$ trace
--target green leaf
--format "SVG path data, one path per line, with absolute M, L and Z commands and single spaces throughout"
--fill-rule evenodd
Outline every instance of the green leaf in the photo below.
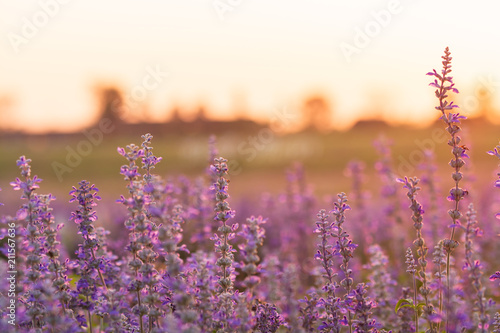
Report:
M 417 303 L 416 309 L 417 307 L 417 313 L 419 317 L 422 315 L 423 311 L 423 306 L 425 306 L 425 304 L 426 303 L 422 302 L 418 304 Z
M 413 301 L 412 299 L 400 299 L 397 303 L 395 307 L 395 313 L 397 313 L 401 308 L 406 307 L 414 308 Z

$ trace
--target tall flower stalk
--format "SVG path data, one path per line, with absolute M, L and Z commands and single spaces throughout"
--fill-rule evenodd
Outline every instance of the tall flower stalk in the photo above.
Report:
M 212 187 L 215 191 L 216 207 L 214 208 L 216 215 L 214 219 L 219 223 L 218 231 L 221 235 L 215 234 L 212 239 L 215 243 L 215 251 L 221 255 L 217 260 L 216 265 L 220 267 L 220 271 L 218 279 L 219 289 L 218 295 L 219 299 L 219 322 L 224 332 L 229 332 L 229 321 L 234 310 L 233 291 L 234 269 L 233 264 L 235 251 L 229 241 L 235 237 L 235 232 L 238 228 L 238 224 L 229 225 L 228 221 L 234 217 L 234 211 L 231 209 L 227 200 L 229 198 L 228 189 L 228 180 L 224 177 L 228 174 L 227 160 L 223 158 L 215 158 L 214 162 L 211 167 L 212 172 L 217 176 L 216 181 Z
M 141 148 L 133 144 L 127 146 L 127 150 L 118 147 L 118 153 L 128 160 L 130 164 L 122 166 L 120 172 L 129 183 L 127 187 L 131 196 L 127 198 L 122 196 L 117 202 L 124 204 L 129 212 L 129 216 L 125 223 L 126 228 L 130 230 L 128 250 L 133 254 L 128 266 L 135 272 L 135 278 L 129 283 L 128 290 L 136 295 L 137 302 L 132 310 L 139 320 L 139 328 L 141 333 L 145 332 L 146 328 L 143 321 L 143 317 L 147 316 L 149 329 L 158 326 L 158 320 L 160 315 L 156 309 L 159 298 L 156 285 L 159 279 L 159 275 L 154 264 L 158 255 L 153 248 L 156 242 L 158 226 L 150 220 L 149 208 L 151 201 L 151 195 L 153 176 L 150 172 L 161 159 L 156 157 L 152 154 L 150 144 L 152 136 L 146 133 Z M 142 180 L 138 171 L 137 159 L 142 160 L 142 167 L 146 172 Z
M 485 298 L 485 289 L 482 285 L 481 280 L 483 274 L 482 270 L 482 264 L 474 257 L 473 239 L 481 234 L 481 230 L 477 227 L 476 212 L 472 203 L 470 203 L 468 212 L 466 213 L 467 219 L 467 223 L 465 229 L 465 261 L 464 270 L 468 272 L 471 283 L 475 293 L 476 299 L 473 305 L 473 310 L 477 313 L 479 322 L 478 325 L 479 332 L 483 333 L 487 332 L 489 317 L 486 312 L 487 308 L 487 302 Z
M 26 304 L 27 309 L 26 313 L 31 319 L 31 327 L 34 329 L 43 327 L 44 323 L 44 307 L 40 300 L 44 293 L 40 290 L 43 276 L 42 259 L 44 248 L 40 241 L 42 228 L 40 218 L 40 211 L 42 204 L 39 197 L 35 192 L 39 187 L 38 183 L 43 181 L 36 176 L 31 177 L 31 160 L 22 155 L 17 161 L 17 165 L 20 169 L 22 179 L 18 178 L 13 182 L 10 183 L 14 190 L 22 190 L 21 198 L 26 200 L 17 213 L 17 219 L 26 221 L 25 234 L 27 241 L 23 242 L 24 246 L 23 250 L 26 252 L 26 262 L 27 270 L 25 283 L 33 286 L 27 295 Z
M 413 290 L 413 305 L 416 306 L 418 297 L 418 292 L 416 282 L 416 276 L 417 268 L 411 248 L 408 248 L 406 252 L 406 259 L 405 264 L 406 262 L 407 266 L 406 272 L 412 274 Z M 419 326 L 418 318 L 419 320 L 418 311 L 417 311 L 414 306 L 414 315 L 415 331 L 418 332 Z
M 333 254 L 342 257 L 342 262 L 340 268 L 344 274 L 344 279 L 340 280 L 340 285 L 345 289 L 346 293 L 344 297 L 344 302 L 348 303 L 348 304 L 352 302 L 351 290 L 353 285 L 352 271 L 349 267 L 349 262 L 353 257 L 353 252 L 358 246 L 349 239 L 349 235 L 343 230 L 343 225 L 346 219 L 345 212 L 351 209 L 347 203 L 347 197 L 345 193 L 339 193 L 337 201 L 334 202 L 334 208 L 331 212 L 335 219 L 332 228 L 332 235 L 337 238 L 336 244 L 333 248 Z M 348 308 L 347 315 L 347 323 L 349 327 L 349 332 L 352 332 L 352 312 Z
M 417 192 L 421 189 L 417 186 L 419 182 L 419 178 L 409 178 L 405 177 L 404 179 L 398 179 L 398 181 L 404 184 L 404 188 L 408 190 L 407 195 L 411 202 L 410 207 L 412 211 L 412 216 L 413 226 L 417 232 L 417 236 L 413 243 L 417 250 L 417 261 L 419 269 L 417 273 L 422 285 L 419 289 L 419 291 L 423 298 L 425 303 L 423 308 L 423 312 L 429 326 L 430 332 L 436 332 L 436 326 L 432 319 L 435 312 L 434 308 L 430 301 L 430 291 L 427 270 L 426 272 L 427 262 L 426 257 L 428 250 L 422 235 L 423 221 L 423 215 L 424 211 L 420 203 L 416 199 Z M 414 305 L 417 306 L 416 302 Z
M 258 265 L 260 260 L 258 252 L 259 249 L 263 244 L 265 236 L 265 229 L 261 225 L 265 224 L 267 221 L 260 216 L 258 217 L 252 216 L 246 219 L 246 223 L 242 225 L 242 230 L 237 234 L 243 238 L 244 238 L 244 243 L 238 245 L 244 261 L 238 264 L 245 276 L 243 283 L 251 299 L 253 300 L 255 296 L 255 292 L 254 288 L 259 284 L 261 280 L 259 276 L 261 272 L 261 267 Z
M 448 211 L 452 221 L 451 232 L 450 237 L 443 242 L 443 246 L 447 253 L 447 259 L 446 270 L 447 280 L 446 284 L 447 292 L 447 302 L 449 306 L 451 293 L 450 276 L 450 256 L 454 249 L 458 247 L 458 243 L 455 239 L 455 228 L 460 225 L 460 221 L 461 215 L 459 203 L 466 196 L 468 192 L 460 187 L 460 182 L 464 176 L 460 171 L 465 164 L 464 158 L 468 158 L 466 152 L 468 148 L 461 144 L 461 139 L 458 134 L 461 129 L 459 125 L 461 120 L 466 118 L 465 116 L 452 112 L 454 108 L 459 108 L 456 104 L 447 100 L 449 91 L 458 93 L 458 89 L 454 88 L 453 77 L 449 75 L 451 72 L 451 63 L 452 58 L 447 46 L 442 57 L 443 68 L 439 74 L 435 69 L 426 74 L 435 77 L 434 81 L 429 84 L 436 88 L 435 94 L 440 104 L 434 108 L 442 113 L 441 118 L 446 125 L 446 129 L 452 138 L 448 141 L 453 157 L 449 164 L 453 169 L 452 178 L 454 182 L 454 187 L 450 189 L 450 194 L 447 199 L 453 202 L 453 208 Z
M 84 300 L 78 297 L 78 306 L 86 311 L 88 315 L 89 331 L 93 332 L 92 323 L 92 317 L 98 297 L 107 292 L 107 287 L 102 271 L 105 265 L 105 259 L 96 255 L 99 245 L 94 224 L 97 219 L 96 213 L 92 208 L 97 205 L 96 201 L 102 199 L 97 195 L 98 189 L 87 181 L 84 180 L 79 183 L 79 188 L 74 187 L 70 194 L 72 198 L 69 202 L 78 202 L 78 208 L 71 216 L 71 220 L 78 225 L 78 232 L 83 238 L 83 243 L 79 245 L 77 253 L 78 263 L 78 270 L 80 277 L 77 283 L 77 296 L 81 296 Z M 98 284 L 101 284 L 102 291 L 98 291 Z
M 500 333 L 500 313 L 498 312 L 497 312 L 494 317 L 493 326 L 492 324 L 493 328 L 492 333 Z
M 340 300 L 336 295 L 336 289 L 339 287 L 337 282 L 334 279 L 337 275 L 334 264 L 334 250 L 329 241 L 332 236 L 333 238 L 332 230 L 333 226 L 329 219 L 329 216 L 326 211 L 327 210 L 321 209 L 317 215 L 317 217 L 315 233 L 319 234 L 320 241 L 317 246 L 318 249 L 314 259 L 320 260 L 323 271 L 322 276 L 326 282 L 323 287 L 323 290 L 326 294 L 326 298 L 323 297 L 319 299 L 319 304 L 325 307 L 326 317 L 322 319 L 323 324 L 318 328 L 325 332 L 340 332 L 341 327 L 340 320 L 339 302 Z
M 73 313 L 68 308 L 68 304 L 71 299 L 69 281 L 67 274 L 68 267 L 67 263 L 61 263 L 60 258 L 60 241 L 58 241 L 58 231 L 64 226 L 61 224 L 55 225 L 54 217 L 52 213 L 52 208 L 49 206 L 51 201 L 56 199 L 50 194 L 46 195 L 40 195 L 39 197 L 42 204 L 40 214 L 42 225 L 42 236 L 45 249 L 45 253 L 48 258 L 47 270 L 52 273 L 51 279 L 53 287 L 56 289 L 56 296 L 59 300 L 64 315 L 71 317 L 73 317 Z
M 143 141 L 141 145 L 143 153 L 142 162 L 142 167 L 145 171 L 143 178 L 149 186 L 151 183 L 153 176 L 151 172 L 155 167 L 155 165 L 159 163 L 163 158 L 155 156 L 152 151 L 153 149 L 151 143 L 153 136 L 149 133 L 146 134 L 141 136 L 144 141 Z
M 392 277 L 388 269 L 389 265 L 389 261 L 388 258 L 378 243 L 369 247 L 367 251 L 369 255 L 369 263 L 363 267 L 371 270 L 369 277 L 370 283 L 370 295 L 372 299 L 376 300 L 377 306 L 373 311 L 374 315 L 381 321 L 390 323 L 395 321 L 390 319 L 394 314 L 394 302 L 392 300 L 392 296 L 394 293 L 394 286 L 396 285 L 396 281 Z
M 434 275 L 435 279 L 434 282 L 438 291 L 438 300 L 437 298 L 439 312 L 442 313 L 443 307 L 443 281 L 446 277 L 446 252 L 443 245 L 444 241 L 440 240 L 434 247 L 433 256 L 434 269 L 435 271 Z M 438 322 L 438 331 L 440 330 L 441 322 Z

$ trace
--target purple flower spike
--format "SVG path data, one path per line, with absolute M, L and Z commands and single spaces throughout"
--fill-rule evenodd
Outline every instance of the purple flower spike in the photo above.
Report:
M 498 279 L 500 279 L 500 271 L 498 271 L 496 272 L 489 277 L 490 282 L 491 281 L 494 281 Z
M 451 71 L 451 58 L 449 50 L 446 46 L 445 54 L 442 58 L 443 69 L 439 75 L 436 70 L 427 74 L 436 77 L 436 80 L 431 84 L 436 87 L 435 94 L 438 99 L 439 105 L 434 107 L 442 113 L 441 118 L 447 126 L 446 130 L 452 136 L 448 143 L 451 149 L 454 158 L 450 161 L 450 165 L 454 170 L 452 177 L 455 186 L 450 190 L 450 195 L 447 200 L 454 202 L 454 207 L 448 212 L 454 224 L 458 224 L 459 219 L 462 215 L 459 208 L 459 203 L 468 192 L 458 186 L 463 177 L 460 171 L 465 164 L 464 158 L 469 158 L 466 153 L 467 147 L 463 145 L 460 145 L 461 139 L 458 134 L 461 129 L 459 125 L 461 120 L 466 119 L 466 117 L 457 113 L 452 113 L 451 110 L 458 107 L 452 102 L 448 102 L 448 91 L 452 91 L 458 94 L 458 90 L 454 88 L 453 77 L 448 75 Z M 455 247 L 456 242 L 454 239 L 455 229 L 453 228 L 449 239 L 445 246 L 450 253 Z

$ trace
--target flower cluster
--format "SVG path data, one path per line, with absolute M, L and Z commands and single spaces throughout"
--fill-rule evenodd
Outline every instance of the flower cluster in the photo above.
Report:
M 236 214 L 231 209 L 227 200 L 229 198 L 228 189 L 228 180 L 224 177 L 228 174 L 227 160 L 223 158 L 216 158 L 211 166 L 211 170 L 217 178 L 212 187 L 215 192 L 216 205 L 215 208 L 215 219 L 220 225 L 217 230 L 222 235 L 214 234 L 212 239 L 215 243 L 215 251 L 221 255 L 217 260 L 216 265 L 220 267 L 218 283 L 220 287 L 219 294 L 219 304 L 220 310 L 218 313 L 219 320 L 222 329 L 228 330 L 230 326 L 229 320 L 232 316 L 234 303 L 232 296 L 233 292 L 233 282 L 235 277 L 233 264 L 235 251 L 229 240 L 234 239 L 238 224 L 234 224 L 230 226 L 226 223 Z
M 245 239 L 244 243 L 239 245 L 240 252 L 243 257 L 243 262 L 239 264 L 241 271 L 245 276 L 243 283 L 251 295 L 252 294 L 254 287 L 259 284 L 261 280 L 258 275 L 261 273 L 262 269 L 259 265 L 260 258 L 258 253 L 259 247 L 263 246 L 265 235 L 265 229 L 260 226 L 266 223 L 266 220 L 259 216 L 257 218 L 253 216 L 246 219 L 246 223 L 242 225 L 242 230 L 237 234 Z
M 451 190 L 447 200 L 454 202 L 454 208 L 448 212 L 451 217 L 454 224 L 460 224 L 459 220 L 462 215 L 459 209 L 459 202 L 467 195 L 468 191 L 459 187 L 463 175 L 460 170 L 465 164 L 464 158 L 468 158 L 467 152 L 468 148 L 464 145 L 461 145 L 461 138 L 458 134 L 461 130 L 460 126 L 460 121 L 467 118 L 459 113 L 453 113 L 452 110 L 459 107 L 452 101 L 448 103 L 448 92 L 458 93 L 458 89 L 454 88 L 453 77 L 449 75 L 451 71 L 451 58 L 448 46 L 445 50 L 445 54 L 442 58 L 443 69 L 440 74 L 435 70 L 426 74 L 435 77 L 434 81 L 429 85 L 436 88 L 435 94 L 439 101 L 439 105 L 435 107 L 442 114 L 441 118 L 447 126 L 447 130 L 452 137 L 447 143 L 452 149 L 453 158 L 450 162 L 450 166 L 454 169 L 452 176 L 455 185 Z M 448 241 L 444 244 L 447 251 L 451 252 L 457 245 L 454 237 L 455 229 L 452 227 L 451 235 Z
M 485 289 L 482 285 L 481 280 L 482 274 L 482 263 L 474 258 L 473 238 L 481 234 L 481 230 L 477 227 L 476 212 L 472 203 L 471 202 L 467 215 L 467 223 L 465 229 L 465 261 L 463 269 L 469 273 L 469 278 L 474 289 L 476 297 L 472 307 L 478 315 L 479 322 L 477 326 L 480 332 L 487 332 L 489 317 L 487 313 L 487 301 L 485 297 Z
M 335 271 L 334 252 L 333 246 L 330 242 L 330 238 L 333 237 L 332 233 L 333 225 L 331 221 L 329 221 L 329 216 L 324 209 L 318 212 L 315 232 L 319 234 L 321 241 L 318 245 L 318 249 L 314 259 L 320 260 L 323 272 L 322 276 L 325 280 L 325 283 L 323 287 L 326 297 L 320 298 L 319 303 L 325 308 L 326 316 L 322 319 L 323 325 L 319 327 L 324 330 L 339 330 L 341 318 L 340 313 L 340 298 L 336 296 L 336 290 L 340 287 L 334 278 L 338 275 Z M 315 299 L 315 294 L 312 294 L 312 299 Z M 306 302 L 310 301 L 306 298 Z
M 79 245 L 76 254 L 78 265 L 76 271 L 80 277 L 77 283 L 74 297 L 75 301 L 72 306 L 76 308 L 80 308 L 88 313 L 88 323 L 92 326 L 92 319 L 91 314 L 94 312 L 96 303 L 99 297 L 106 294 L 104 290 L 99 290 L 100 288 L 107 289 L 103 273 L 108 264 L 107 259 L 96 254 L 100 247 L 95 230 L 95 223 L 97 220 L 96 212 L 92 209 L 98 204 L 95 202 L 101 199 L 97 194 L 98 190 L 95 186 L 84 180 L 79 183 L 79 188 L 73 187 L 72 191 L 69 193 L 71 197 L 70 202 L 78 202 L 78 208 L 72 214 L 70 219 L 78 225 L 78 233 L 83 237 L 83 243 Z
M 424 209 L 416 199 L 417 192 L 421 189 L 417 186 L 419 182 L 419 178 L 409 178 L 405 177 L 404 179 L 399 179 L 397 180 L 405 185 L 402 186 L 408 190 L 407 195 L 411 203 L 410 208 L 412 212 L 412 216 L 413 226 L 417 233 L 417 237 L 413 243 L 417 250 L 417 261 L 419 269 L 417 272 L 417 276 L 422 283 L 422 286 L 418 289 L 424 299 L 425 305 L 423 308 L 423 313 L 433 331 L 435 326 L 432 321 L 433 315 L 435 313 L 434 306 L 430 303 L 430 299 L 429 295 L 431 291 L 428 285 L 429 276 L 426 270 L 428 262 L 427 262 L 426 257 L 428 249 L 422 236 L 423 220 Z

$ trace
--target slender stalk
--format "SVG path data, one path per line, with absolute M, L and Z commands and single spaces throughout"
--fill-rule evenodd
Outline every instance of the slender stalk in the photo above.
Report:
M 229 198 L 228 189 L 228 180 L 224 177 L 228 173 L 227 160 L 223 158 L 216 158 L 211 166 L 211 170 L 217 178 L 211 189 L 215 190 L 216 205 L 214 210 L 216 214 L 215 219 L 219 224 L 218 232 L 222 234 L 222 237 L 216 233 L 212 239 L 215 243 L 215 249 L 220 255 L 215 264 L 220 267 L 218 283 L 220 287 L 218 291 L 218 306 L 221 310 L 222 318 L 218 321 L 224 332 L 230 329 L 230 324 L 229 319 L 234 315 L 233 284 L 234 269 L 233 264 L 234 257 L 233 252 L 235 252 L 232 246 L 228 241 L 236 236 L 234 232 L 238 229 L 238 224 L 228 225 L 228 221 L 234 216 L 234 212 L 229 206 L 227 199 Z
M 142 319 L 143 315 L 141 314 L 139 314 L 139 318 L 140 330 L 141 333 L 144 333 L 143 321 Z M 141 308 L 141 303 L 140 290 L 137 290 L 137 296 L 139 308 Z
M 91 316 L 90 309 L 87 309 L 87 312 L 89 320 L 89 328 L 88 332 L 91 333 L 93 332 L 92 318 Z M 87 303 L 89 300 L 88 295 L 86 298 Z
M 427 262 L 426 257 L 428 250 L 421 232 L 423 225 L 423 215 L 424 211 L 422 206 L 416 199 L 417 192 L 421 189 L 418 187 L 419 179 L 415 177 L 413 178 L 409 178 L 405 177 L 404 179 L 398 179 L 398 181 L 404 184 L 404 188 L 408 189 L 407 195 L 411 203 L 410 208 L 412 211 L 412 217 L 413 225 L 417 232 L 417 236 L 413 243 L 417 250 L 418 257 L 417 260 L 419 268 L 418 273 L 419 278 L 422 282 L 422 286 L 420 289 L 420 293 L 424 299 L 425 305 L 423 313 L 428 323 L 430 332 L 436 332 L 432 321 L 430 317 L 435 311 L 429 299 L 430 289 L 428 286 L 428 280 L 426 268 L 427 266 Z
M 407 248 L 406 253 L 406 259 L 405 263 L 407 264 L 407 268 L 406 272 L 412 274 L 413 288 L 414 293 L 413 298 L 413 302 L 414 306 L 416 306 L 418 297 L 418 292 L 416 282 L 416 275 L 415 277 L 416 270 L 416 266 L 413 254 L 411 248 Z M 414 317 L 416 332 L 418 332 L 418 313 L 415 307 L 414 310 Z
M 437 272 L 435 274 L 437 280 L 438 292 L 438 305 L 439 313 L 443 313 L 443 277 L 445 273 L 443 274 L 442 266 L 447 264 L 444 259 L 446 256 L 443 246 L 443 241 L 441 240 L 434 248 L 434 254 L 433 252 L 434 257 L 433 262 L 437 268 Z M 437 325 L 437 331 L 440 332 L 441 326 L 441 320 Z
M 108 290 L 107 286 L 105 282 L 105 280 L 101 271 L 99 267 L 97 267 L 97 271 L 100 278 L 102 284 L 106 291 L 107 292 Z M 91 248 L 91 253 L 94 260 L 97 260 L 95 254 L 95 252 L 93 248 Z
M 336 202 L 334 202 L 334 208 L 331 212 L 335 217 L 335 221 L 332 228 L 337 231 L 336 238 L 337 236 L 337 244 L 334 249 L 336 254 L 339 254 L 342 258 L 342 263 L 340 267 L 346 277 L 339 283 L 345 289 L 346 293 L 344 297 L 347 300 L 350 296 L 353 283 L 353 279 L 351 278 L 352 270 L 348 268 L 349 261 L 353 256 L 353 252 L 357 245 L 352 243 L 347 233 L 343 229 L 343 224 L 346 218 L 345 212 L 351 209 L 347 203 L 347 197 L 345 193 L 340 193 Z M 349 332 L 352 333 L 353 326 L 351 309 L 347 311 L 347 316 L 349 328 Z
M 417 289 L 415 273 L 413 273 L 412 276 L 413 280 L 414 296 L 414 304 L 416 307 L 417 301 L 417 293 L 418 295 Z M 414 311 L 415 321 L 415 327 L 417 333 L 419 330 L 418 315 L 418 311 L 416 310 Z
M 471 281 L 471 284 L 475 292 L 476 299 L 473 305 L 473 311 L 477 313 L 478 319 L 479 332 L 486 333 L 488 325 L 489 317 L 487 313 L 487 305 L 484 293 L 484 288 L 482 287 L 481 278 L 483 274 L 481 270 L 482 266 L 479 260 L 474 258 L 473 241 L 474 237 L 481 233 L 480 229 L 477 226 L 476 212 L 472 203 L 471 203 L 466 214 L 467 218 L 467 221 L 465 233 L 465 264 L 464 269 L 469 273 L 469 277 Z
M 458 90 L 454 86 L 453 79 L 449 74 L 451 71 L 451 57 L 448 47 L 445 48 L 445 54 L 442 58 L 443 69 L 439 75 L 436 70 L 427 74 L 437 78 L 430 85 L 436 88 L 435 94 L 439 101 L 439 105 L 434 108 L 442 113 L 441 117 L 447 126 L 446 130 L 450 133 L 451 137 L 447 144 L 452 148 L 453 157 L 449 164 L 454 170 L 451 177 L 454 181 L 454 186 L 450 191 L 449 200 L 454 201 L 454 209 L 448 211 L 452 221 L 452 226 L 449 239 L 446 239 L 443 244 L 447 253 L 446 266 L 446 288 L 447 312 L 450 307 L 451 288 L 450 275 L 451 268 L 450 265 L 450 259 L 452 251 L 458 246 L 458 242 L 454 240 L 455 234 L 455 228 L 460 225 L 461 214 L 459 208 L 459 202 L 467 195 L 467 191 L 460 188 L 459 184 L 463 176 L 460 170 L 465 164 L 464 158 L 468 157 L 466 153 L 467 147 L 460 145 L 461 138 L 458 134 L 460 130 L 459 124 L 461 119 L 467 118 L 451 111 L 458 106 L 453 103 L 446 100 L 449 90 L 458 94 Z M 449 312 L 446 315 L 446 330 L 448 331 L 449 325 L 448 321 L 449 317 Z

